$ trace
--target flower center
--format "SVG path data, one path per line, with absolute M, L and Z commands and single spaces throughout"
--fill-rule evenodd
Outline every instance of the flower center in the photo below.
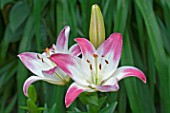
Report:
M 88 64 L 89 62 L 89 67 L 91 71 L 92 83 L 93 84 L 95 84 L 100 85 L 102 82 L 102 77 L 98 76 L 100 75 L 99 71 L 100 73 L 100 70 L 104 70 L 105 69 L 107 64 L 109 64 L 108 60 L 104 59 L 104 55 L 101 56 L 101 61 L 99 64 L 99 58 L 97 54 L 93 54 L 94 60 L 94 62 L 90 62 L 90 60 L 86 59 L 88 60 L 86 60 Z M 105 65 L 102 65 L 102 61 L 105 62 Z
M 53 73 L 57 76 L 57 77 L 65 82 L 68 82 L 68 78 L 66 78 L 68 77 L 64 78 L 61 76 L 56 72 Z M 37 54 L 37 58 L 39 59 L 49 67 L 51 68 L 50 64 L 48 63 L 42 58 Z M 55 68 L 55 64 L 52 62 L 51 62 L 53 65 Z M 48 50 L 50 49 L 45 48 Z

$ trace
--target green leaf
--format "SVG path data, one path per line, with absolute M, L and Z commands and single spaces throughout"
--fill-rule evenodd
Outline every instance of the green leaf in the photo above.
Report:
M 21 35 L 23 30 L 18 31 L 18 30 L 15 32 L 13 32 L 11 28 L 11 24 L 8 24 L 8 25 L 5 32 L 4 41 L 7 41 L 5 42 L 10 43 L 15 42 L 21 39 Z
M 114 28 L 114 32 L 119 32 L 124 33 L 124 31 L 126 27 L 127 23 L 127 19 L 129 10 L 129 8 L 131 1 L 126 1 L 126 5 L 122 5 L 124 4 L 121 2 L 124 2 L 120 0 L 118 1 L 117 2 L 117 6 L 116 4 L 117 8 L 117 11 L 114 16 L 114 21 L 115 25 Z
M 14 0 L 1 0 L 0 2 L 0 6 L 2 10 L 4 6 L 9 3 L 13 1 Z
M 34 101 L 32 102 L 36 102 L 37 98 L 37 96 L 35 88 L 33 85 L 30 85 L 28 89 L 28 97 L 32 100 Z
M 67 113 L 88 113 L 86 112 L 81 112 L 71 111 L 67 111 Z
M 21 27 L 21 24 L 25 21 L 28 16 L 30 12 L 30 10 L 29 6 L 26 2 L 20 1 L 18 2 L 13 6 L 11 10 L 9 19 L 10 21 L 12 31 L 15 32 L 20 25 Z
M 33 37 L 34 31 L 33 25 L 34 25 L 33 21 L 33 17 L 31 14 L 26 23 L 26 24 L 22 39 L 20 42 L 19 47 L 19 53 L 27 51 L 30 51 L 30 48 L 32 43 L 31 41 Z M 18 64 L 17 79 L 17 84 L 18 103 L 19 107 L 21 105 L 25 105 L 26 97 L 24 96 L 22 88 L 23 88 L 24 80 L 25 82 L 27 75 L 28 77 L 28 72 L 26 68 L 24 66 L 18 58 Z M 22 109 L 18 109 L 18 113 L 25 113 Z
M 43 113 L 41 112 L 47 109 L 43 107 L 39 107 L 37 110 L 37 113 Z
M 92 105 L 98 106 L 99 102 L 98 104 L 98 98 L 97 93 L 88 93 L 84 92 L 80 94 L 79 99 L 80 99 L 82 103 Z
M 160 97 L 160 101 L 161 111 L 162 113 L 166 113 L 170 112 L 170 106 L 169 108 L 170 102 L 170 101 L 166 101 L 170 99 L 170 94 L 169 89 L 170 91 L 170 85 L 168 71 L 167 57 L 166 52 L 165 52 L 162 38 L 160 29 L 156 20 L 155 12 L 154 12 L 152 4 L 153 1 L 148 2 L 147 0 L 138 0 L 136 1 L 135 1 L 140 10 L 142 15 L 143 15 L 144 21 L 147 29 L 148 37 L 149 35 L 149 40 L 151 47 L 152 48 L 155 61 L 154 60 L 158 74 L 159 87 Z M 163 75 L 165 76 L 162 76 Z
M 121 113 L 127 113 L 127 110 L 125 109 L 129 108 L 127 106 L 127 98 L 125 89 L 124 84 L 120 84 L 120 88 L 121 87 L 119 91 L 119 99 L 118 97 L 119 100 L 118 101 L 119 103 L 117 107 L 118 108 L 118 112 Z
M 8 52 L 9 43 L 7 41 L 3 40 L 2 40 L 0 44 L 1 46 L 0 59 L 0 64 L 4 63 L 6 60 L 5 59 Z
M 31 113 L 36 113 L 37 109 L 37 107 L 35 103 L 33 103 L 35 102 L 30 99 L 27 99 L 28 112 L 29 111 Z
M 26 106 L 19 106 L 20 109 L 28 110 L 30 109 Z
M 16 104 L 17 96 L 15 95 L 10 103 L 7 107 L 4 113 L 8 113 L 12 112 L 13 109 L 15 104 Z
M 117 105 L 117 102 L 113 103 L 109 105 L 102 109 L 99 113 L 113 113 Z
M 147 84 L 143 84 L 142 82 L 135 78 L 125 78 L 127 79 L 123 80 L 125 85 L 126 90 L 128 99 L 129 101 L 132 112 L 134 113 L 138 112 L 139 113 L 155 113 L 155 110 L 153 105 L 153 101 L 151 97 L 149 88 L 148 88 Z M 124 44 L 123 48 L 121 61 L 121 65 L 134 65 L 134 63 L 132 51 L 131 44 L 128 33 L 124 37 Z M 140 101 L 138 100 L 140 97 Z M 142 104 L 145 103 L 144 105 Z M 146 93 L 143 93 L 144 92 Z
M 17 70 L 17 67 L 15 66 L 16 62 L 17 61 L 13 59 L 8 62 L 5 63 L 8 63 L 1 66 L 0 67 L 0 76 L 1 74 L 0 79 L 0 89 L 2 89 L 0 92 L 1 92 L 6 84 L 7 86 L 9 81 L 10 83 L 10 79 L 13 77 Z
M 98 109 L 100 109 L 101 108 L 103 104 L 106 100 L 107 97 L 101 97 L 100 99 L 99 97 L 99 102 Z
M 41 4 L 42 6 L 41 0 L 35 0 L 33 1 L 34 5 L 34 19 L 36 24 L 35 25 L 35 31 L 36 41 L 37 49 L 40 53 L 41 49 L 41 44 L 42 46 L 41 42 L 41 38 L 40 35 L 41 37 L 40 32 L 41 27 L 40 29 L 41 25 Z

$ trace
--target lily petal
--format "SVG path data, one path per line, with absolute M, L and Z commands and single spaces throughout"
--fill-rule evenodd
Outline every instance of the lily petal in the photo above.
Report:
M 113 58 L 110 59 L 116 61 L 117 61 L 118 64 L 121 55 L 122 47 L 122 35 L 119 33 L 114 33 L 112 34 L 111 34 L 107 40 L 101 44 L 97 50 L 98 54 L 98 55 L 105 56 L 108 54 L 114 53 L 112 54 L 114 54 Z
M 118 83 L 117 83 L 113 85 L 108 85 L 98 86 L 97 84 L 96 89 L 102 92 L 109 92 L 118 91 L 119 87 Z
M 42 70 L 47 70 L 54 67 L 54 63 L 53 65 L 50 60 L 45 56 L 38 53 L 28 52 L 24 52 L 26 53 L 19 54 L 18 56 L 26 67 L 33 73 L 39 76 L 43 77 Z
M 123 79 L 124 78 L 132 76 L 136 77 L 140 79 L 145 83 L 146 83 L 146 78 L 143 72 L 136 68 L 131 66 L 125 66 L 118 68 L 115 72 L 113 76 L 114 77 L 115 77 L 119 80 Z
M 74 83 L 71 84 L 67 91 L 65 98 L 65 104 L 67 108 L 71 105 L 71 104 L 80 94 L 81 93 L 85 91 L 92 92 L 96 91 L 94 90 L 93 90 L 87 87 L 83 87 L 74 82 Z
M 30 76 L 25 82 L 23 87 L 23 91 L 25 96 L 28 96 L 28 93 L 27 92 L 30 85 L 35 82 L 41 80 L 45 81 L 52 84 L 63 85 L 65 84 L 65 82 L 59 79 L 55 79 L 54 77 L 52 78 L 42 77 L 36 76 Z M 52 77 L 52 75 L 50 76 Z
M 56 48 L 57 52 L 62 52 L 60 53 L 67 52 L 68 48 L 68 39 L 70 31 L 70 27 L 69 26 L 65 26 L 61 32 L 60 33 L 57 40 L 56 44 Z
M 75 44 L 72 46 L 71 47 L 69 50 L 71 54 L 75 56 L 79 56 L 81 53 L 81 52 L 80 48 L 78 44 Z
M 53 84 L 64 85 L 66 81 L 67 82 L 68 82 L 68 78 L 69 78 L 66 73 L 65 73 L 57 66 L 48 70 L 42 70 L 42 72 L 44 76 L 45 77 L 50 80 L 52 81 L 56 81 L 57 82 Z
M 54 54 L 50 56 L 50 60 L 57 64 L 58 67 L 60 68 L 66 73 L 75 81 L 79 84 L 87 86 L 90 84 L 87 81 L 92 78 L 89 77 L 91 77 L 90 74 L 90 68 L 87 68 L 87 64 L 88 66 L 87 62 L 84 62 L 84 60 L 82 60 L 78 57 L 73 56 L 73 55 L 58 53 L 59 54 Z M 87 71 L 85 72 L 84 73 L 84 68 Z
M 111 75 L 116 69 L 118 65 L 120 59 L 122 48 L 122 35 L 118 33 L 114 33 L 110 35 L 109 38 L 98 47 L 97 52 L 99 56 L 99 57 L 103 57 L 100 59 L 102 60 L 101 63 L 103 67 L 104 67 L 106 68 L 102 71 L 105 71 L 102 73 L 107 73 L 105 72 L 109 73 L 107 74 L 108 76 L 103 77 L 104 80 L 110 77 Z
M 67 108 L 70 106 L 70 105 L 79 95 L 81 93 L 85 90 L 84 89 L 80 87 L 80 86 L 75 83 L 73 83 L 69 88 L 67 91 L 65 98 L 65 104 Z
M 78 44 L 81 50 L 82 54 L 83 57 L 89 59 L 87 58 L 92 59 L 88 57 L 92 57 L 95 52 L 95 48 L 94 47 L 91 43 L 91 42 L 84 38 L 76 38 L 75 40 Z
M 30 85 L 35 82 L 39 80 L 44 80 L 44 78 L 42 77 L 34 76 L 30 76 L 25 82 L 23 87 L 23 91 L 25 96 L 28 96 L 28 93 L 27 92 Z
M 42 72 L 50 75 L 54 74 L 56 70 L 57 66 L 48 70 L 43 70 Z

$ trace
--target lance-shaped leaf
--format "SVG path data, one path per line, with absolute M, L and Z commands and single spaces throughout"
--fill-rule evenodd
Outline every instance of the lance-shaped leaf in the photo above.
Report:
M 102 14 L 98 5 L 96 5 L 96 4 L 92 6 L 91 15 L 90 25 L 90 29 L 89 34 L 90 40 L 95 47 L 96 49 L 103 41 L 104 43 L 105 37 L 105 31 L 103 19 Z

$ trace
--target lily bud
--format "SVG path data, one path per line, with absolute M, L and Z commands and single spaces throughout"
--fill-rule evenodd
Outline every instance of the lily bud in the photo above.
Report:
M 104 26 L 103 17 L 100 9 L 98 5 L 96 5 L 96 4 L 92 6 L 91 13 L 90 28 L 89 34 L 90 40 L 95 47 L 96 49 L 103 41 L 104 43 L 105 37 L 105 30 Z

